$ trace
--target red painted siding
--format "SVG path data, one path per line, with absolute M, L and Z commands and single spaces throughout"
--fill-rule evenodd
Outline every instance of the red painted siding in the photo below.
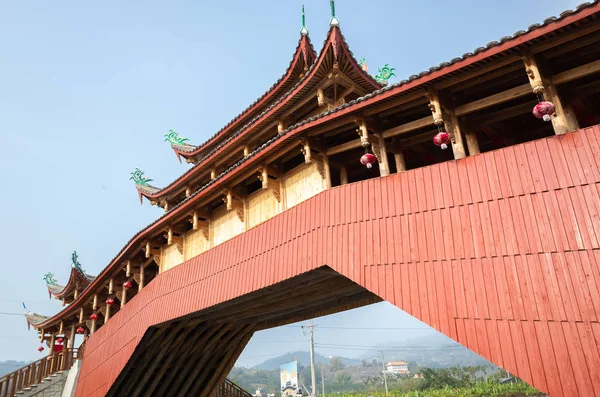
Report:
M 330 267 L 540 389 L 554 396 L 600 396 L 600 246 L 600 126 L 595 127 L 446 163 L 331 189 L 322 193 L 235 238 L 160 275 L 121 310 L 88 341 L 76 396 L 103 396 L 124 367 L 148 327 L 209 307 L 324 265 Z

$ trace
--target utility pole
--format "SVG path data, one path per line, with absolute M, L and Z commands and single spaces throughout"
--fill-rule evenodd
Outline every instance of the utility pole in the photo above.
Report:
M 322 385 L 322 396 L 325 397 L 325 387 L 324 380 L 323 363 L 321 366 Z
M 384 380 L 385 390 L 385 396 L 387 397 L 389 396 L 388 392 L 387 379 L 385 370 L 385 366 L 384 362 L 385 362 L 384 358 L 384 354 L 382 350 L 381 352 L 382 362 L 382 372 Z
M 310 351 L 311 373 L 311 383 L 312 381 L 311 397 L 316 397 L 316 377 L 314 359 L 314 329 L 315 325 L 311 319 L 308 328 L 309 328 L 310 344 Z

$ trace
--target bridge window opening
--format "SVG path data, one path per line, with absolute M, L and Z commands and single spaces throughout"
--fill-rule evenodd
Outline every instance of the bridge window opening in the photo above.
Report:
M 534 388 L 447 336 L 395 306 L 385 301 L 310 319 L 260 331 L 254 334 L 227 375 L 227 381 L 255 396 L 310 395 L 312 387 L 311 362 L 311 343 L 314 347 L 315 388 L 318 396 L 351 392 L 368 393 L 384 393 L 387 385 L 388 393 L 461 389 L 465 392 L 470 388 L 514 388 L 520 391 L 536 392 Z M 517 385 L 506 385 L 509 381 Z

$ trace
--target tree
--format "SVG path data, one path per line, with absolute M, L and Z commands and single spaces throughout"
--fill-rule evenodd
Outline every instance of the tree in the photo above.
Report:
M 347 385 L 351 383 L 351 376 L 349 373 L 341 371 L 343 372 L 337 372 L 335 379 L 336 383 L 340 384 L 341 385 Z
M 375 366 L 378 364 L 376 359 L 373 359 L 371 363 L 374 367 Z
M 339 357 L 334 357 L 330 359 L 330 367 L 332 371 L 336 372 L 344 368 L 344 365 Z
M 362 360 L 361 363 L 361 364 L 363 368 L 368 367 L 368 364 L 366 360 Z

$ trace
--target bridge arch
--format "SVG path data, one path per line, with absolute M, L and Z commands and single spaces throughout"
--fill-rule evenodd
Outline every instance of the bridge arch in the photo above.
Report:
M 88 341 L 76 396 L 106 395 L 147 382 L 143 377 L 170 376 L 156 350 L 159 346 L 184 346 L 177 341 L 195 338 L 190 354 L 198 353 L 198 361 L 189 361 L 188 370 L 197 371 L 188 388 L 208 394 L 235 360 L 254 331 L 323 314 L 318 297 L 338 311 L 384 299 L 552 396 L 600 395 L 599 315 L 600 181 L 600 130 L 596 127 L 457 160 L 327 190 L 248 231 L 158 276 Z M 282 314 L 272 299 L 288 291 L 292 313 Z M 149 360 L 156 363 L 154 370 L 137 373 L 134 368 Z M 197 352 L 211 340 L 217 345 L 205 353 Z

